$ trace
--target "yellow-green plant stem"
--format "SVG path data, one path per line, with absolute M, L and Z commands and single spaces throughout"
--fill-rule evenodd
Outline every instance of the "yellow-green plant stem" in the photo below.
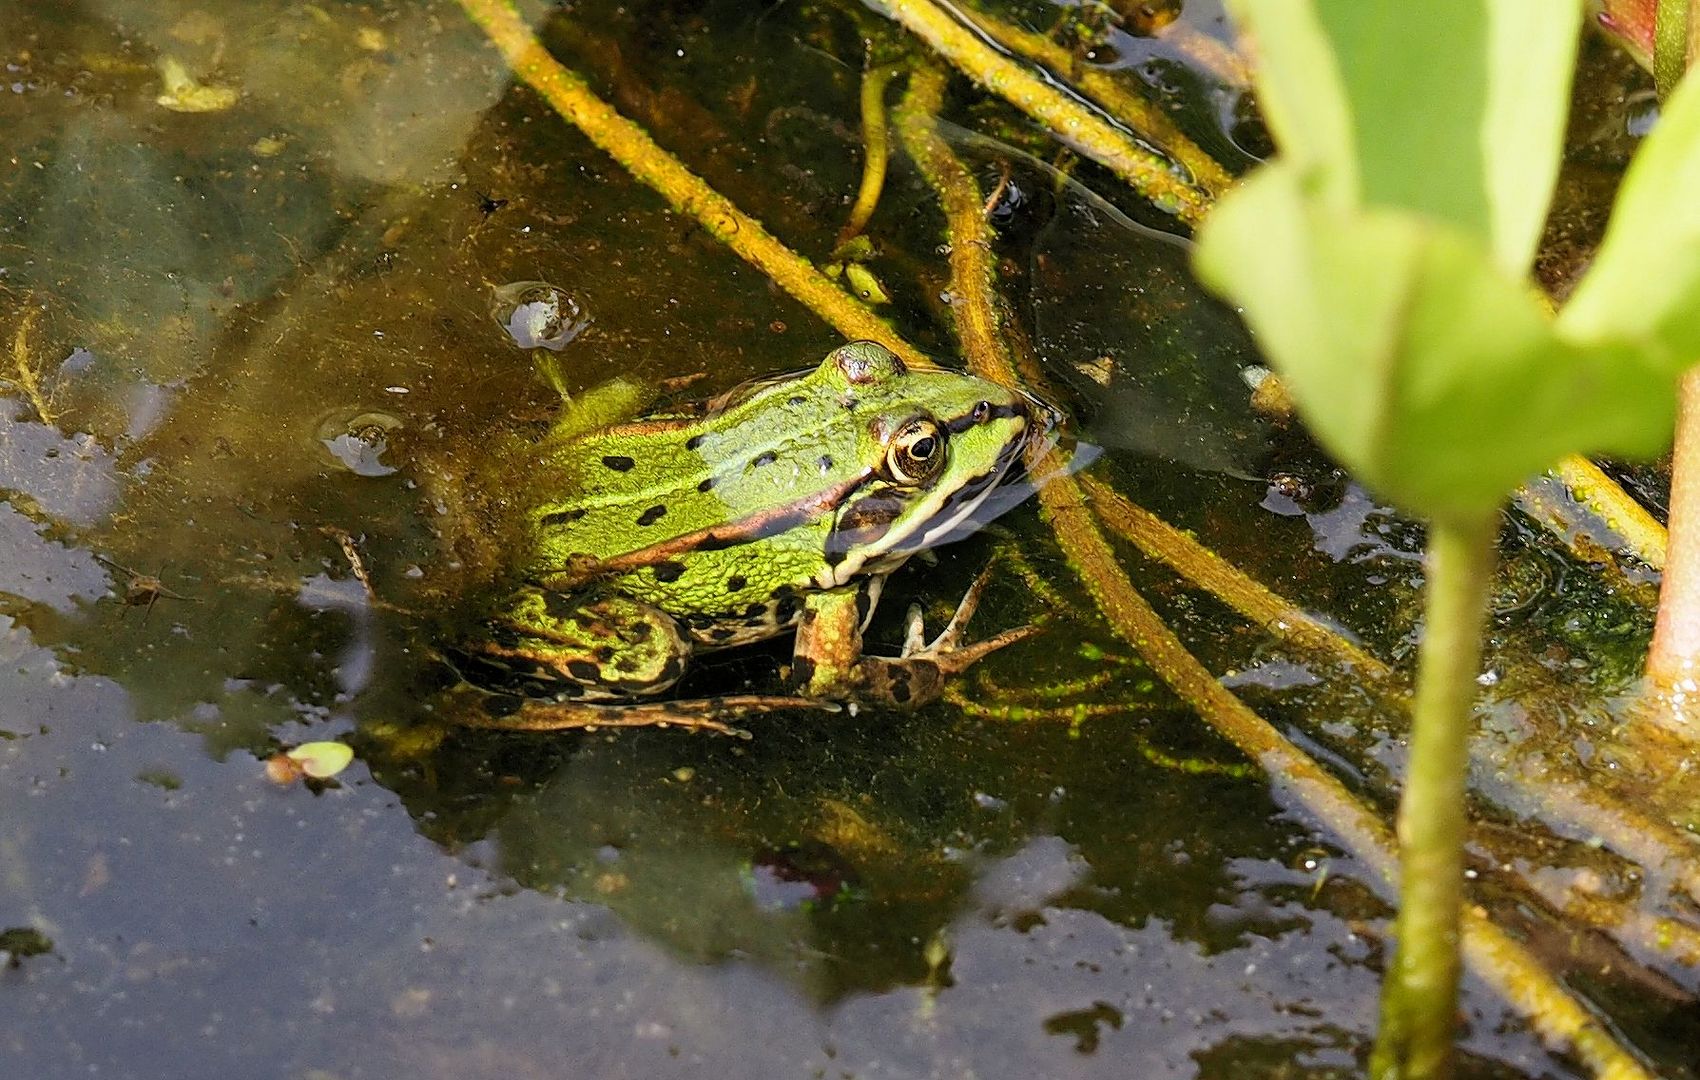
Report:
M 869 69 L 864 75 L 860 95 L 860 103 L 864 150 L 863 170 L 857 196 L 845 225 L 836 240 L 840 247 L 862 232 L 876 208 L 882 193 L 889 160 L 889 145 L 884 97 L 886 89 L 897 70 L 895 66 L 885 65 Z
M 1510 778 L 1512 793 L 1527 793 L 1529 805 L 1519 806 L 1515 798 L 1508 800 L 1508 808 L 1514 812 L 1535 814 L 1570 826 L 1597 844 L 1637 864 L 1651 890 L 1676 889 L 1700 904 L 1700 864 L 1696 863 L 1697 847 L 1693 836 L 1665 819 L 1652 816 L 1599 789 L 1598 778 L 1553 763 L 1538 755 L 1520 755 L 1519 765 L 1528 770 L 1542 770 L 1537 780 L 1522 776 Z
M 1265 771 L 1279 797 L 1304 807 L 1375 875 L 1370 884 L 1386 895 L 1397 875 L 1393 838 L 1384 823 L 1327 771 L 1232 694 L 1187 649 L 1133 587 L 1089 509 L 1087 495 L 1074 477 L 1060 471 L 1038 491 L 1041 507 L 1071 565 L 1110 626 L 1195 713 Z M 1017 369 L 1031 370 L 1030 357 L 1013 355 L 1011 343 L 1021 339 L 1014 326 L 998 334 L 997 308 L 990 291 L 995 280 L 990 254 L 991 230 L 984 217 L 975 181 L 923 118 L 929 104 L 937 106 L 926 79 L 914 78 L 897 114 L 904 144 L 947 209 L 948 239 L 953 253 L 951 291 L 958 296 L 958 328 L 972 371 L 1010 386 L 1021 383 Z M 1598 1076 L 1621 1080 L 1653 1080 L 1630 1053 L 1524 949 L 1483 916 L 1466 911 L 1463 922 L 1464 953 L 1469 964 L 1529 1021 L 1549 1044 L 1573 1050 Z M 966 249 L 984 253 L 980 256 L 953 257 Z M 972 319 L 961 319 L 962 310 L 981 313 Z
M 1554 909 L 1577 921 L 1598 928 L 1644 962 L 1658 962 L 1680 968 L 1700 967 L 1700 931 L 1684 923 L 1637 908 L 1633 902 L 1599 895 L 1584 888 L 1549 877 L 1540 877 L 1529 881 L 1530 888 Z
M 1370 1069 L 1372 1077 L 1424 1080 L 1451 1076 L 1460 949 L 1469 739 L 1481 657 L 1481 637 L 1492 587 L 1499 516 L 1496 511 L 1473 520 L 1435 522 L 1429 532 L 1425 616 L 1406 780 L 1398 815 L 1401 864 L 1395 959 L 1384 980 L 1380 1029 Z
M 1055 76 L 1071 82 L 1110 116 L 1156 146 L 1190 173 L 1194 182 L 1211 199 L 1223 194 L 1234 180 L 1218 162 L 1183 133 L 1162 111 L 1125 85 L 1121 78 L 1089 66 L 1071 74 L 1074 66 L 1070 52 L 1044 35 L 1021 28 L 978 10 L 970 14 L 976 26 L 1008 50 L 1046 67 Z
M 1129 500 L 1100 480 L 1084 475 L 1078 481 L 1100 519 L 1112 531 L 1126 539 L 1148 557 L 1165 564 L 1191 583 L 1210 593 L 1278 639 L 1313 656 L 1350 667 L 1366 679 L 1388 679 L 1392 671 L 1380 661 L 1243 572 L 1209 548 Z
M 1041 123 L 1085 156 L 1107 168 L 1156 205 L 1190 225 L 1196 225 L 1212 201 L 1207 194 L 1183 180 L 1162 157 L 1141 146 L 1137 140 L 1049 82 L 1038 77 L 1021 64 L 991 47 L 976 33 L 930 0 L 866 0 L 868 6 L 908 28 L 957 68 Z
M 897 110 L 898 131 L 905 150 L 937 193 L 947 222 L 975 221 L 980 224 L 971 236 L 953 234 L 948 256 L 951 308 L 958 337 L 969 357 L 994 347 L 1001 332 L 1001 318 L 994 302 L 996 273 L 991 230 L 985 221 L 984 201 L 976 183 L 937 134 L 934 118 L 940 109 L 947 78 L 942 68 L 918 64 L 910 75 L 909 84 Z M 941 183 L 941 174 L 953 167 L 967 177 L 967 183 Z
M 1601 519 L 1624 543 L 1632 554 L 1655 569 L 1663 569 L 1667 557 L 1668 535 L 1665 527 L 1592 461 L 1578 455 L 1570 455 L 1560 461 L 1553 469 L 1575 498 Z
M 674 209 L 696 220 L 703 229 L 767 275 L 784 290 L 848 338 L 876 340 L 915 366 L 932 366 L 932 361 L 899 336 L 895 331 L 769 233 L 760 222 L 748 216 L 655 143 L 644 130 L 597 97 L 579 77 L 555 61 L 508 0 L 459 0 L 461 6 L 502 54 L 517 78 L 541 95 L 555 111 L 642 182 L 662 195 Z
M 1656 90 L 1661 100 L 1669 96 L 1683 76 L 1688 64 L 1689 10 L 1691 0 L 1656 0 L 1653 47 L 1653 72 Z

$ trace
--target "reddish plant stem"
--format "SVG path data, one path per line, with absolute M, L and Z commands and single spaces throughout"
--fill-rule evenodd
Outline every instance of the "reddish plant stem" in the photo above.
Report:
M 1671 694 L 1688 694 L 1700 688 L 1700 537 L 1700 367 L 1689 370 L 1681 379 L 1669 509 L 1669 540 L 1655 629 L 1647 663 L 1647 675 L 1656 690 Z

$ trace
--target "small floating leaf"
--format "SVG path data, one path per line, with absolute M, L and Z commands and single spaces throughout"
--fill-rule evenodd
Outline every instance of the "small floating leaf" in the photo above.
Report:
M 872 272 L 860 264 L 852 262 L 846 264 L 844 271 L 848 283 L 855 294 L 870 303 L 877 304 L 885 304 L 890 302 L 890 298 Z
M 303 744 L 286 752 L 286 757 L 297 764 L 306 776 L 313 779 L 325 779 L 333 777 L 345 769 L 353 760 L 353 751 L 348 745 L 335 741 L 319 741 Z

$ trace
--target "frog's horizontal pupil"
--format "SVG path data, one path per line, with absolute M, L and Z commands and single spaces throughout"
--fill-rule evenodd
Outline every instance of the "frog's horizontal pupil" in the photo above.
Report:
M 629 456 L 615 455 L 604 455 L 601 460 L 606 467 L 615 471 L 624 472 L 634 468 L 635 460 Z
M 935 449 L 935 440 L 929 436 L 915 442 L 910 448 L 910 452 L 916 459 L 925 460 L 932 456 Z
M 649 527 L 666 515 L 667 509 L 665 505 L 654 505 L 645 510 L 637 519 L 637 524 L 642 527 Z

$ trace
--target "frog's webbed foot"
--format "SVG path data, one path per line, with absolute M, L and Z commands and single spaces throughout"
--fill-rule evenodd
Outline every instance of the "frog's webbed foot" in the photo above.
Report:
M 899 659 L 924 659 L 936 665 L 945 676 L 955 676 L 989 654 L 1039 633 L 1042 628 L 1031 624 L 1007 630 L 989 639 L 967 646 L 960 644 L 969 623 L 991 578 L 992 565 L 988 565 L 979 575 L 962 598 L 948 623 L 929 645 L 924 639 L 924 615 L 920 604 L 912 604 L 907 613 L 907 632 Z
M 993 652 L 1041 632 L 1036 625 L 1017 627 L 970 645 L 962 644 L 963 635 L 991 578 L 991 566 L 986 567 L 966 593 L 946 626 L 930 643 L 926 641 L 922 611 L 918 604 L 910 607 L 905 641 L 897 658 L 862 656 L 859 625 L 854 602 L 827 600 L 811 613 L 807 610 L 798 631 L 796 679 L 804 685 L 806 694 L 828 698 L 889 704 L 912 709 L 941 697 L 947 681 Z M 855 619 L 846 627 L 844 619 Z
M 736 695 L 676 701 L 604 705 L 567 701 L 554 701 L 490 694 L 465 685 L 449 691 L 441 711 L 444 718 L 457 725 L 492 730 L 541 733 L 578 730 L 592 732 L 605 728 L 657 727 L 709 732 L 748 740 L 752 734 L 734 723 L 753 715 L 792 710 L 836 711 L 837 705 L 794 696 Z

